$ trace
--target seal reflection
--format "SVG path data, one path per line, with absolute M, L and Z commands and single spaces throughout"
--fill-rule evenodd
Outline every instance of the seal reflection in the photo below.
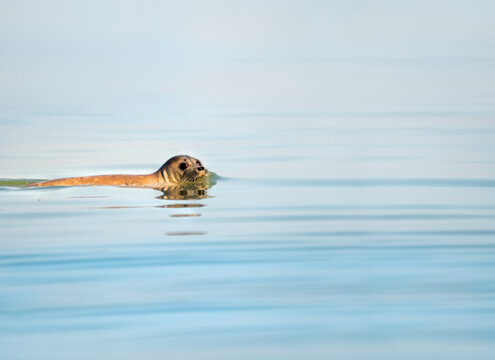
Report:
M 205 184 L 191 183 L 176 185 L 161 189 L 161 190 L 164 193 L 156 198 L 164 200 L 200 200 L 209 198 L 207 191 L 212 185 L 209 183 Z M 197 203 L 175 203 L 173 204 L 158 205 L 157 207 L 177 209 L 184 208 L 200 208 L 206 206 L 205 204 Z M 207 232 L 187 230 L 185 231 L 171 231 L 166 233 L 167 236 L 192 236 L 205 235 Z M 198 212 L 193 213 L 186 213 L 188 214 L 180 213 L 170 214 L 170 217 L 175 218 L 190 218 L 203 216 Z
M 211 186 L 204 184 L 189 183 L 187 184 L 177 185 L 160 189 L 164 193 L 156 198 L 166 200 L 194 200 L 205 199 L 209 197 L 207 191 Z M 187 204 L 190 206 L 193 204 Z M 163 207 L 168 207 L 167 205 Z

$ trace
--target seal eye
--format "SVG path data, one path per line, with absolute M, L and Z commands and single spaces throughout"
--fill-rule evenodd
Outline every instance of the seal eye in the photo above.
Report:
M 182 162 L 179 166 L 180 169 L 184 171 L 185 170 L 188 168 L 188 164 L 187 164 L 183 162 L 183 164 Z

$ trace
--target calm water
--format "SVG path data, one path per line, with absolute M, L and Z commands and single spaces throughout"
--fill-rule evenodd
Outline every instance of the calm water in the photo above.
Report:
M 416 114 L 364 115 L 356 119 L 343 116 L 300 114 L 292 118 L 285 115 L 247 115 L 242 121 L 251 126 L 245 130 L 232 130 L 233 117 L 218 117 L 219 132 L 203 130 L 198 151 L 206 165 L 223 176 L 203 199 L 164 200 L 156 190 L 98 187 L 29 189 L 1 187 L 0 326 L 2 359 L 203 358 L 207 359 L 340 358 L 407 358 L 442 357 L 490 359 L 495 353 L 495 195 L 494 159 L 495 129 L 490 117 Z M 36 175 L 102 172 L 105 167 L 138 173 L 133 163 L 117 165 L 86 149 L 106 146 L 107 133 L 93 135 L 90 142 L 70 144 L 79 150 L 62 154 L 50 144 L 35 154 L 12 153 L 31 162 Z M 125 142 L 137 137 L 137 146 L 171 141 L 172 136 L 191 140 L 197 133 L 184 129 L 173 134 L 149 128 L 135 135 L 115 134 L 110 141 Z M 90 118 L 85 124 L 62 130 L 89 134 L 93 123 Z M 53 164 L 56 158 L 69 167 L 40 170 L 37 161 Z M 20 177 L 29 177 L 23 166 L 18 167 Z M 159 162 L 146 166 L 150 172 L 159 166 Z M 284 119 L 283 125 L 276 126 L 278 116 Z M 96 168 L 86 170 L 92 159 Z
M 177 200 L 156 190 L 97 187 L 27 189 L 0 182 L 0 359 L 217 359 L 494 359 L 495 355 L 495 72 L 492 5 L 458 1 L 453 3 L 327 2 L 238 2 L 143 2 L 138 8 L 126 0 L 100 10 L 100 2 L 87 1 L 76 8 L 69 2 L 54 2 L 54 12 L 37 3 L 3 5 L 0 14 L 0 179 L 41 179 L 111 173 L 146 173 L 154 171 L 171 156 L 183 153 L 197 157 L 221 178 L 204 196 Z

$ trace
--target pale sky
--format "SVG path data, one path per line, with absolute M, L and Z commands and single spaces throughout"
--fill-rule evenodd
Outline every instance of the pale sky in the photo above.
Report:
M 337 61 L 347 63 L 347 59 L 443 59 L 479 59 L 482 73 L 467 75 L 466 86 L 478 86 L 484 91 L 492 81 L 483 74 L 493 69 L 495 54 L 495 23 L 493 19 L 495 3 L 490 1 L 218 1 L 10 1 L 0 0 L 0 107 L 4 113 L 57 112 L 143 112 L 180 112 L 187 108 L 223 107 L 222 99 L 235 95 L 226 105 L 263 108 L 280 106 L 268 94 L 258 102 L 242 103 L 251 93 L 260 94 L 266 89 L 257 82 L 252 84 L 252 72 L 267 64 L 276 64 L 278 75 L 267 68 L 266 87 L 271 91 L 288 92 L 284 79 L 301 81 L 305 87 L 315 89 L 313 96 L 318 96 L 319 80 L 311 75 L 322 62 Z M 324 75 L 338 92 L 350 84 L 340 69 L 336 74 Z M 306 63 L 298 76 L 291 78 L 295 71 L 291 69 L 283 70 L 295 62 Z M 323 93 L 334 90 L 326 84 Z M 305 96 L 304 92 L 286 95 Z M 238 87 L 246 87 L 246 95 Z

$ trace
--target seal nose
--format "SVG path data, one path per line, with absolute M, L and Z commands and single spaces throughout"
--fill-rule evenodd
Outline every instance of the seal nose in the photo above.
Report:
M 198 171 L 202 171 L 206 169 L 202 166 L 201 166 L 197 168 Z

